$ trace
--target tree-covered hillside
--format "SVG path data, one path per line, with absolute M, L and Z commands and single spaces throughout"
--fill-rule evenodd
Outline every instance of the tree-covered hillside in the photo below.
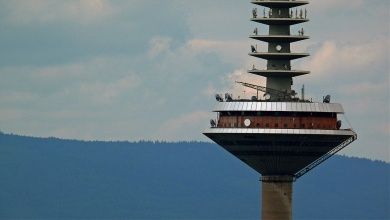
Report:
M 50 138 L 35 138 L 0 133 L 0 219 L 189 219 L 259 219 L 260 197 L 259 175 L 214 144 L 193 142 L 173 143 L 141 142 L 137 143 L 121 142 L 88 142 Z M 390 165 L 382 162 L 336 156 L 323 164 L 296 182 L 294 192 L 294 219 L 390 219 L 389 208 L 389 177 Z

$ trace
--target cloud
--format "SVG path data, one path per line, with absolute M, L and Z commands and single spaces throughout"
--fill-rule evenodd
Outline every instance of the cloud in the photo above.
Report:
M 201 91 L 202 95 L 206 96 L 207 97 L 214 96 L 217 92 L 217 90 L 211 82 L 209 82 L 207 86 L 207 87 L 202 90 Z
M 194 140 L 194 138 L 199 139 L 201 132 L 206 126 L 208 122 L 212 117 L 213 114 L 211 112 L 201 111 L 194 111 L 192 112 L 183 114 L 177 117 L 170 119 L 166 121 L 160 126 L 159 131 L 157 137 L 163 140 Z
M 133 91 L 142 82 L 139 76 L 130 70 L 126 70 L 126 58 L 119 57 L 117 58 L 107 58 L 99 57 L 90 60 L 67 64 L 38 67 L 17 67 L 0 69 L 0 74 L 2 77 L 0 101 L 10 103 L 31 103 L 35 102 L 34 107 L 38 103 L 49 105 L 50 102 L 62 100 L 72 101 L 68 105 L 79 101 L 81 105 L 96 104 L 107 104 L 116 101 L 120 96 L 127 95 Z
M 111 103 L 119 98 L 119 96 L 128 92 L 130 93 L 134 88 L 136 88 L 139 83 L 139 78 L 133 75 L 131 75 L 119 79 L 115 81 L 107 83 L 105 82 L 95 82 L 89 83 L 91 82 L 84 83 L 79 86 L 79 89 L 74 96 L 83 96 L 93 102 L 100 104 L 107 104 Z M 66 91 L 72 93 L 68 90 Z
M 186 13 L 185 19 L 192 35 L 194 38 L 209 39 L 243 39 L 250 28 L 250 24 L 247 19 L 246 15 L 249 15 L 248 7 L 252 7 L 247 3 L 237 4 L 237 0 L 226 0 L 222 1 L 192 1 L 190 5 L 186 2 L 181 1 L 181 4 L 186 4 L 183 7 Z
M 191 49 L 195 51 L 219 51 L 226 48 L 235 48 L 238 46 L 240 49 L 241 47 L 242 42 L 232 41 L 227 41 L 203 39 L 192 39 L 187 42 L 187 46 Z
M 9 1 L 3 2 L 4 6 L 7 10 L 6 20 L 11 23 L 16 24 L 45 24 L 59 22 L 73 22 L 83 24 L 89 24 L 100 20 L 112 14 L 114 9 L 107 0 L 72 0 L 68 1 L 54 0 L 31 0 L 27 1 L 21 0 L 16 0 L 14 1 Z
M 249 43 L 244 40 L 223 40 L 201 39 L 190 39 L 182 49 L 187 54 L 203 55 L 209 53 L 214 53 L 224 61 L 233 64 L 238 67 L 233 72 L 221 73 L 221 75 L 217 82 L 209 82 L 206 88 L 202 89 L 202 95 L 213 96 L 217 93 L 227 93 L 225 92 L 233 93 L 234 96 L 249 97 L 256 95 L 256 91 L 240 86 L 235 83 L 237 81 L 241 81 L 253 83 L 259 85 L 265 86 L 265 78 L 247 73 L 247 69 L 251 68 L 254 63 L 257 68 L 265 68 L 265 61 L 260 61 L 247 55 L 249 49 Z
M 149 57 L 153 58 L 160 54 L 161 54 L 170 50 L 171 44 L 172 39 L 167 37 L 162 37 L 158 36 L 153 38 L 150 40 L 150 47 L 148 53 Z
M 322 11 L 324 12 L 328 10 L 337 8 L 342 9 L 347 7 L 348 8 L 360 8 L 364 5 L 364 1 L 362 0 L 356 0 L 352 1 L 348 0 L 328 0 L 326 1 L 314 1 L 310 2 L 310 6 L 315 10 Z
M 346 95 L 350 96 L 361 97 L 363 93 L 364 94 L 365 94 L 369 93 L 373 98 L 377 97 L 381 97 L 387 93 L 389 89 L 389 82 L 384 81 L 379 83 L 367 82 L 362 82 L 344 86 L 340 88 L 339 87 L 339 91 Z
M 215 103 L 214 94 L 229 92 L 234 95 L 249 98 L 257 92 L 235 84 L 235 80 L 265 85 L 265 78 L 245 73 L 254 63 L 258 69 L 265 68 L 265 61 L 249 57 L 250 44 L 259 44 L 261 50 L 265 50 L 267 45 L 246 38 L 256 25 L 264 35 L 269 28 L 248 21 L 252 5 L 235 0 L 219 1 L 142 1 L 75 0 L 63 1 L 56 0 L 0 1 L 1 24 L 8 28 L 1 32 L 0 46 L 4 48 L 0 65 L 0 113 L 1 129 L 24 134 L 92 139 L 125 139 L 132 140 L 165 138 L 171 140 L 189 139 L 202 140 L 201 132 L 215 115 L 209 112 Z M 312 52 L 312 57 L 293 61 L 294 69 L 312 70 L 312 74 L 295 78 L 296 86 L 304 80 L 308 92 L 320 97 L 325 94 L 322 89 L 330 88 L 333 101 L 341 102 L 359 133 L 359 141 L 355 143 L 357 154 L 376 158 L 380 157 L 389 136 L 376 132 L 387 127 L 389 111 L 384 105 L 388 104 L 388 32 L 387 28 L 388 4 L 386 0 L 379 0 L 373 3 L 366 1 L 329 0 L 312 2 L 308 5 L 311 22 L 302 25 L 313 39 L 292 44 L 294 52 Z M 302 26 L 293 27 L 294 34 Z
M 224 60 L 228 62 L 236 63 L 237 64 L 244 63 L 248 58 L 247 54 L 249 50 L 249 42 L 246 40 L 221 40 L 205 39 L 195 38 L 188 41 L 185 46 L 186 49 L 193 52 L 197 54 L 206 53 L 215 53 L 219 56 Z
M 0 122 L 3 122 L 0 124 L 8 124 L 6 123 L 10 120 L 22 120 L 24 116 L 24 114 L 21 110 L 13 108 L 1 108 L 0 111 Z
M 381 124 L 389 124 L 390 120 L 390 106 L 385 104 L 390 98 L 389 82 L 384 81 L 379 83 L 369 82 L 365 82 L 355 83 L 344 85 L 339 87 L 334 91 L 336 92 L 346 100 L 347 104 L 347 114 L 353 117 L 355 121 L 359 128 L 365 128 L 374 131 L 378 132 L 377 135 L 387 133 L 385 134 L 389 134 L 388 126 L 384 126 Z
M 246 98 L 248 99 L 252 97 L 257 95 L 257 91 L 253 89 L 245 87 L 241 85 L 236 83 L 236 81 L 240 82 L 244 82 L 248 83 L 262 86 L 266 86 L 266 78 L 259 76 L 247 73 L 247 70 L 243 68 L 239 68 L 241 69 L 237 69 L 232 72 L 228 74 L 226 78 L 224 78 L 224 91 L 229 91 L 227 92 L 232 93 L 234 98 Z M 261 91 L 259 94 L 259 98 L 261 98 L 263 94 Z
M 341 72 L 352 74 L 356 74 L 358 70 L 366 69 L 369 70 L 379 63 L 381 63 L 388 58 L 388 54 L 389 40 L 385 37 L 379 37 L 368 42 L 348 43 L 344 44 L 331 41 L 327 41 L 321 44 L 321 45 L 310 58 L 302 62 L 301 68 L 306 69 L 310 69 L 318 78 L 331 77 Z
M 31 102 L 37 99 L 37 96 L 28 92 L 20 91 L 10 91 L 6 93 L 4 92 L 0 94 L 0 102 L 4 104 L 15 103 L 26 103 Z

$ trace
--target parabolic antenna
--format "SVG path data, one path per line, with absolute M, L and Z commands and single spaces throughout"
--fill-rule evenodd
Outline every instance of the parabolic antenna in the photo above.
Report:
M 248 127 L 252 124 L 251 123 L 250 119 L 245 119 L 244 124 L 247 128 Z

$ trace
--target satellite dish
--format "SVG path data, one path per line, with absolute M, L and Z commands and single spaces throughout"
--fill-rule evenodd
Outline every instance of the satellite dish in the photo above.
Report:
M 211 127 L 214 127 L 212 128 L 216 127 L 216 124 L 215 120 L 211 119 L 210 122 Z
M 224 101 L 220 94 L 216 94 L 215 97 L 218 102 L 223 102 Z
M 323 103 L 330 103 L 331 99 L 331 97 L 332 96 L 328 95 L 323 99 Z
M 233 100 L 232 95 L 228 93 L 226 93 L 225 96 L 225 100 L 228 102 L 232 102 Z
M 279 53 L 280 51 L 281 53 L 282 47 L 281 45 L 277 45 L 276 48 L 276 49 Z
M 251 123 L 250 119 L 245 119 L 244 121 L 244 125 L 247 127 L 248 127 L 252 124 Z
M 342 121 L 340 120 L 338 120 L 337 123 L 336 127 L 337 125 L 337 129 L 340 129 L 342 125 Z
M 256 53 L 257 51 L 255 47 L 256 46 L 251 45 L 251 49 L 252 53 Z
M 264 96 L 265 100 L 269 100 L 271 97 L 272 96 L 268 93 L 265 93 Z
M 292 97 L 294 97 L 298 94 L 297 93 L 295 90 L 291 90 L 291 93 L 290 93 Z

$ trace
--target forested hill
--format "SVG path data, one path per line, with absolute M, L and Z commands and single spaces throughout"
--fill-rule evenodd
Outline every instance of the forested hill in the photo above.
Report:
M 137 143 L 121 142 L 89 142 L 51 138 L 34 138 L 0 133 L 0 219 L 189 219 L 259 219 L 260 189 L 258 174 L 214 144 L 194 142 L 170 143 L 141 142 Z M 389 208 L 389 181 L 390 165 L 382 162 L 336 156 L 326 162 L 297 181 L 294 190 L 294 219 L 390 219 Z

